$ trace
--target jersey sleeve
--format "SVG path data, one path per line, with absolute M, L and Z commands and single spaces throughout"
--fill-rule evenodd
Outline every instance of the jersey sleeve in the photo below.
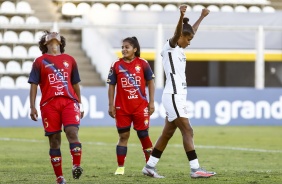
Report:
M 147 81 L 151 80 L 155 78 L 154 74 L 149 64 L 146 60 L 143 61 L 144 75 L 146 81 Z
M 40 83 L 41 69 L 40 62 L 36 59 L 33 63 L 31 71 L 29 76 L 28 83 L 32 84 L 30 83 L 38 84 Z
M 115 85 L 117 81 L 117 78 L 115 69 L 116 63 L 114 63 L 111 67 L 108 75 L 107 82 L 108 84 Z
M 80 82 L 81 81 L 79 73 L 77 64 L 75 60 L 73 58 L 73 63 L 71 75 L 71 82 L 72 84 L 76 84 Z
M 169 50 L 173 49 L 170 45 L 169 40 L 168 40 L 163 47 L 161 54 L 162 57 L 164 53 Z

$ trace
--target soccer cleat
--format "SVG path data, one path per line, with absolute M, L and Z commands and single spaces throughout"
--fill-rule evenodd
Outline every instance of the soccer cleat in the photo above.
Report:
M 147 165 L 142 169 L 143 174 L 154 178 L 165 178 L 165 177 L 158 174 L 155 167 L 151 167 Z
M 197 168 L 199 169 L 191 169 L 191 170 L 190 174 L 191 178 L 208 178 L 215 175 L 217 173 L 213 172 L 207 171 L 206 170 L 202 168 Z
M 79 166 L 73 166 L 72 170 L 72 174 L 74 179 L 79 179 L 83 172 L 83 169 Z
M 56 181 L 57 184 L 66 184 L 66 181 L 63 176 L 59 176 Z
M 118 167 L 115 172 L 115 175 L 124 175 L 125 167 Z

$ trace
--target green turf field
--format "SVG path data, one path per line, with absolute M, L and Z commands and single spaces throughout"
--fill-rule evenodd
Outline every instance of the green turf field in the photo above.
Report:
M 132 129 L 128 149 L 128 153 L 125 168 L 125 175 L 121 176 L 116 176 L 113 174 L 117 166 L 115 152 L 115 146 L 118 136 L 115 127 L 81 127 L 80 132 L 80 139 L 83 144 L 83 151 L 82 166 L 85 170 L 80 180 L 73 180 L 71 174 L 71 159 L 67 142 L 65 136 L 63 136 L 63 144 L 61 149 L 63 157 L 63 171 L 68 183 L 86 184 L 105 184 L 142 183 L 146 184 L 150 183 L 154 184 L 159 183 L 187 183 L 198 184 L 202 183 L 215 184 L 263 184 L 282 183 L 282 127 L 278 126 L 267 127 L 263 126 L 239 127 L 226 126 L 206 127 L 194 127 L 196 149 L 201 165 L 208 170 L 216 171 L 218 174 L 212 178 L 204 179 L 191 179 L 189 176 L 189 165 L 184 151 L 182 147 L 181 135 L 178 130 L 171 140 L 158 165 L 158 172 L 167 178 L 161 179 L 156 179 L 147 177 L 142 175 L 141 171 L 145 163 L 140 145 L 136 134 Z M 49 149 L 47 138 L 43 136 L 43 132 L 42 128 L 14 128 L 0 128 L 0 143 L 1 147 L 0 160 L 1 165 L 0 170 L 0 183 L 6 184 L 10 183 L 25 184 L 46 184 L 55 183 L 55 177 L 49 159 Z M 150 134 L 153 142 L 155 142 L 163 127 L 151 127 Z

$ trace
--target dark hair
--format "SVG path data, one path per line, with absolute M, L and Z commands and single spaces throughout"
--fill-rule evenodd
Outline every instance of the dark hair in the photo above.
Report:
M 183 20 L 183 26 L 182 33 L 183 35 L 187 35 L 194 34 L 194 31 L 191 25 L 189 23 L 188 25 L 189 19 L 190 18 L 184 17 Z
M 136 50 L 135 55 L 136 57 L 140 57 L 140 46 L 138 41 L 136 37 L 134 36 L 132 37 L 128 37 L 124 39 L 123 38 L 123 42 L 127 42 L 131 44 L 133 47 L 133 48 L 137 48 L 137 52 Z
M 46 30 L 45 30 L 43 35 L 41 37 L 39 43 L 38 41 L 39 47 L 40 51 L 41 49 L 42 54 L 44 54 L 48 52 L 48 49 L 46 45 L 45 44 L 46 40 L 45 39 L 47 35 L 51 33 L 52 32 L 50 32 Z M 66 41 L 64 37 L 62 36 L 59 37 L 61 38 L 60 51 L 62 53 L 64 53 L 66 44 Z

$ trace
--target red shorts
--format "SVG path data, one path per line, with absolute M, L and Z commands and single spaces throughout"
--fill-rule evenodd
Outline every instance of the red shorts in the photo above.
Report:
M 64 127 L 69 126 L 77 126 L 77 128 L 80 124 L 80 115 L 79 104 L 75 101 L 69 98 L 61 97 L 55 97 L 46 104 L 45 105 L 40 107 L 41 111 L 42 121 L 45 131 L 45 135 L 47 136 L 52 134 L 57 133 L 62 131 L 62 124 Z
M 150 116 L 148 111 L 148 107 L 143 108 L 145 109 L 140 109 L 140 111 L 135 112 L 131 114 L 126 114 L 120 110 L 116 110 L 116 114 L 115 118 L 116 122 L 116 126 L 118 130 L 126 129 L 131 127 L 131 123 L 133 123 L 133 128 L 136 130 L 145 130 L 149 128 Z

